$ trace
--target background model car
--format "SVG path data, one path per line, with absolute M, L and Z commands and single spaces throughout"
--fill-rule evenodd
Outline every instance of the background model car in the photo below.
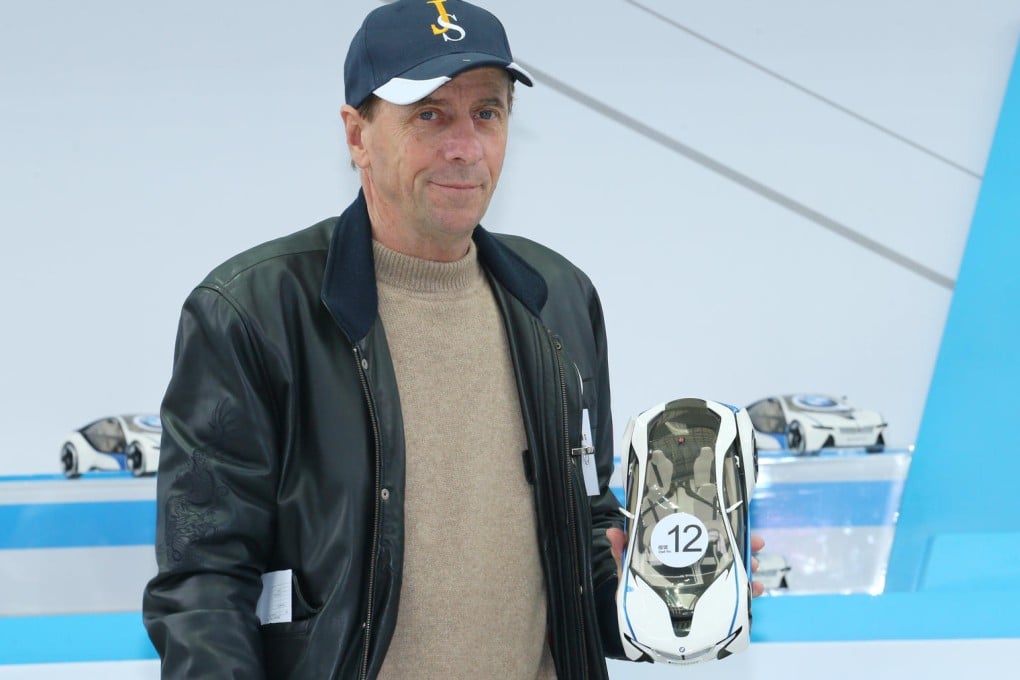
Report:
M 128 470 L 135 476 L 152 475 L 158 468 L 161 434 L 162 430 L 159 416 L 150 414 L 130 414 L 101 418 L 70 434 L 61 445 L 60 457 L 63 473 L 69 478 L 75 478 L 86 472 L 97 470 L 113 471 Z
M 760 552 L 754 555 L 758 560 L 758 568 L 754 579 L 764 585 L 766 591 L 789 589 L 788 575 L 791 569 L 785 558 L 781 555 L 776 553 Z
M 883 433 L 887 425 L 879 412 L 857 408 L 843 398 L 820 394 L 791 394 L 764 398 L 749 405 L 747 410 L 756 431 L 758 445 L 761 450 L 788 450 L 796 454 L 812 453 L 828 447 L 860 447 L 872 452 L 883 451 L 885 444 Z
M 699 399 L 681 399 L 657 406 L 630 421 L 623 443 L 628 456 L 627 507 L 629 544 L 624 557 L 623 577 L 616 593 L 622 642 L 628 658 L 673 663 L 690 663 L 723 658 L 746 648 L 749 641 L 751 609 L 749 507 L 755 484 L 756 466 L 753 428 L 745 410 Z

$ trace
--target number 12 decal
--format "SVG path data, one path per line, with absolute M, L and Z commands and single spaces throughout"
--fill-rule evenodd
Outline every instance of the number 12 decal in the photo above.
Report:
M 699 524 L 689 524 L 683 527 L 683 532 L 686 538 L 688 534 L 693 533 L 693 537 L 684 546 L 682 550 L 680 546 L 680 526 L 678 525 L 668 531 L 668 535 L 674 536 L 675 543 L 674 552 L 688 552 L 699 553 L 704 552 L 694 547 L 703 532 L 703 527 Z
M 656 524 L 652 531 L 650 551 L 660 562 L 671 567 L 685 567 L 694 564 L 705 555 L 708 545 L 708 532 L 703 522 L 692 514 L 680 512 L 665 517 Z

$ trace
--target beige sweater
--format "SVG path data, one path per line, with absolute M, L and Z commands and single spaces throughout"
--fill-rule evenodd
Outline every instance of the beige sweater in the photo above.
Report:
M 387 680 L 413 678 L 531 680 L 556 677 L 546 638 L 546 602 L 539 556 L 532 489 L 525 480 L 522 453 L 526 445 L 518 396 L 503 323 L 473 245 L 465 258 L 453 263 L 437 263 L 402 255 L 375 242 L 374 247 L 380 314 L 390 347 L 399 388 L 406 446 L 405 557 L 397 625 L 379 677 Z

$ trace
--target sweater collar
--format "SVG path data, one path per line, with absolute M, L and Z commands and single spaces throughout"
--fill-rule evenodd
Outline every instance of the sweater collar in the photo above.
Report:
M 398 252 L 373 239 L 374 267 L 378 286 L 388 285 L 412 293 L 423 295 L 434 295 L 457 294 L 470 290 L 475 284 L 484 283 L 485 277 L 477 257 L 477 249 L 473 242 L 469 244 L 467 253 L 458 260 L 450 262 L 439 262 L 420 258 Z
M 372 242 L 371 227 L 363 192 L 359 191 L 357 198 L 337 219 L 331 239 L 320 297 L 334 319 L 353 344 L 362 340 L 376 321 L 378 304 Z M 473 232 L 473 240 L 478 252 L 478 260 L 495 281 L 516 298 L 535 316 L 540 315 L 548 294 L 546 282 L 538 272 L 494 235 L 478 225 Z

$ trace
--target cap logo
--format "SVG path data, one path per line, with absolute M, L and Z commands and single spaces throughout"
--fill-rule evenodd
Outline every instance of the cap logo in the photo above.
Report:
M 438 11 L 437 23 L 440 25 L 432 24 L 431 29 L 434 35 L 443 37 L 444 41 L 450 41 L 454 42 L 462 40 L 466 36 L 466 31 L 460 26 L 454 23 L 450 20 L 456 20 L 457 16 L 447 13 L 445 6 L 445 0 L 428 0 L 427 4 L 435 5 Z M 460 34 L 456 37 L 451 37 L 450 30 L 452 30 Z

